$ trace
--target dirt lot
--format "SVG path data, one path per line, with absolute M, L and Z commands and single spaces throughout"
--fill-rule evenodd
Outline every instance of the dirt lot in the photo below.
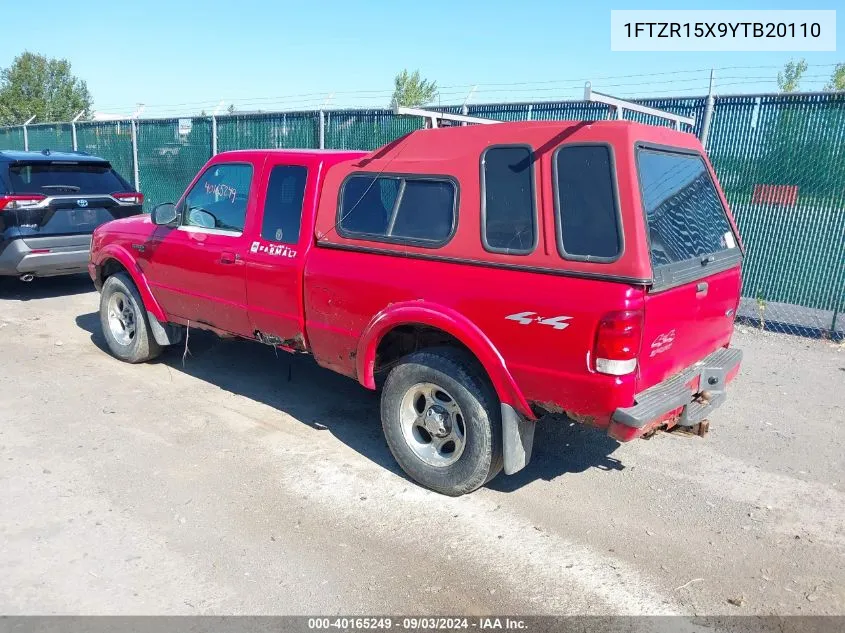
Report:
M 735 336 L 747 359 L 727 404 L 715 416 L 707 439 L 666 435 L 622 445 L 596 432 L 560 424 L 539 427 L 533 464 L 517 476 L 500 478 L 471 496 L 452 500 L 418 488 L 398 471 L 381 436 L 377 396 L 299 356 L 294 358 L 254 344 L 191 333 L 188 357 L 175 349 L 153 364 L 129 367 L 104 352 L 97 315 L 98 297 L 84 277 L 22 283 L 0 279 L 0 613 L 223 613 L 544 614 L 548 613 L 845 614 L 845 346 L 742 329 Z

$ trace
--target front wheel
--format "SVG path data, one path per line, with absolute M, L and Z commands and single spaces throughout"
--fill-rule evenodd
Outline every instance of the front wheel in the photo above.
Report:
M 100 318 L 102 330 L 108 346 L 114 356 L 126 362 L 137 363 L 148 361 L 158 356 L 163 351 L 152 335 L 143 302 L 138 291 L 130 277 L 124 273 L 117 273 L 108 277 L 102 288 L 100 300 Z
M 502 470 L 502 444 L 501 415 L 498 399 L 482 370 L 465 353 L 451 348 L 436 348 L 410 354 L 398 363 L 389 373 L 382 392 L 381 413 L 384 432 L 389 448 L 403 470 L 418 483 L 446 495 L 457 496 L 473 491 L 497 475 Z

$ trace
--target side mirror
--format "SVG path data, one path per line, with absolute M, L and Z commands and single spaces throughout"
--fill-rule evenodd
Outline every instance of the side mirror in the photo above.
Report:
M 173 203 L 162 203 L 153 208 L 150 215 L 153 223 L 157 225 L 169 225 L 176 222 L 178 215 L 176 209 L 176 205 Z

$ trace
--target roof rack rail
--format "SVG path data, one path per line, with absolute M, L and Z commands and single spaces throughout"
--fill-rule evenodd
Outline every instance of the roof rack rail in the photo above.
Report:
M 430 110 L 401 106 L 394 104 L 393 110 L 396 115 L 418 116 L 427 119 L 431 128 L 439 128 L 441 122 L 446 121 L 465 124 L 490 124 L 501 123 L 501 121 L 491 119 L 439 112 Z
M 612 107 L 616 113 L 616 118 L 620 120 L 624 119 L 623 110 L 627 110 L 653 116 L 674 122 L 676 130 L 681 130 L 681 124 L 684 123 L 691 126 L 695 126 L 695 119 L 678 115 L 654 108 L 644 106 L 607 95 L 593 91 L 590 81 L 585 83 L 584 100 L 590 102 L 603 103 Z

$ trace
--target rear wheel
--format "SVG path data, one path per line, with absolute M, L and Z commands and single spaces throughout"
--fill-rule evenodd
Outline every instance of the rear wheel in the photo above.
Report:
M 100 320 L 103 333 L 111 353 L 121 360 L 132 363 L 145 362 L 158 356 L 162 349 L 152 335 L 143 302 L 131 278 L 125 273 L 117 273 L 108 277 L 103 286 L 100 299 Z
M 422 485 L 447 495 L 456 496 L 473 491 L 497 475 L 502 470 L 501 425 L 499 402 L 483 371 L 465 353 L 451 348 L 435 348 L 408 355 L 395 366 L 388 375 L 382 394 L 381 411 L 384 433 L 391 451 L 401 467 L 409 476 Z

